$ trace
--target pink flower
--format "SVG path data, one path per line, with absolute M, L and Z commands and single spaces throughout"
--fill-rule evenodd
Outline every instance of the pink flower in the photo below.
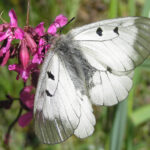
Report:
M 33 56 L 32 63 L 37 64 L 41 64 L 43 61 L 44 57 L 46 53 L 50 47 L 50 43 L 49 45 L 46 40 L 43 38 L 46 33 L 43 31 L 45 30 L 44 27 L 44 23 L 42 22 L 38 25 L 37 25 L 35 29 L 34 29 L 36 33 L 37 34 L 39 39 L 38 48 L 36 52 Z
M 66 25 L 68 20 L 64 15 L 61 14 L 57 16 L 53 24 L 49 25 L 51 26 L 49 27 L 47 32 L 52 35 L 55 35 L 57 31 L 57 29 L 62 27 Z
M 24 81 L 25 83 L 29 77 L 29 76 L 32 72 L 33 71 L 35 70 L 33 69 L 37 69 L 37 64 L 32 64 L 28 65 L 28 66 L 25 70 L 24 67 L 22 65 L 18 64 L 12 64 L 14 65 L 9 65 L 8 68 L 10 71 L 15 71 L 19 74 L 18 75 L 16 79 L 18 80 L 20 76 L 21 76 L 21 77 Z
M 9 24 L 10 23 L 3 23 L 5 24 L 0 24 L 0 32 L 5 31 L 7 28 L 8 30 Z
M 43 31 L 45 30 L 44 27 L 44 22 L 42 22 L 35 27 L 35 31 L 38 35 L 39 36 L 41 37 L 44 36 L 45 32 Z
M 32 63 L 34 63 L 41 64 L 43 61 L 45 54 L 48 50 L 50 48 L 50 44 L 47 44 L 47 43 L 42 37 L 39 41 L 38 49 L 34 56 L 33 55 Z M 44 53 L 43 51 L 44 49 Z
M 25 36 L 26 43 L 30 50 L 33 55 L 35 53 L 37 49 L 37 45 L 35 41 L 30 33 L 25 32 L 24 36 Z
M 15 56 L 18 60 L 18 63 L 9 65 L 8 68 L 10 71 L 14 71 L 18 73 L 16 79 L 22 78 L 25 83 L 29 78 L 31 82 L 31 86 L 24 86 L 24 87 L 20 93 L 20 97 L 21 109 L 19 110 L 25 109 L 27 112 L 19 117 L 19 119 L 14 121 L 18 121 L 18 124 L 22 127 L 24 127 L 28 125 L 31 121 L 33 117 L 33 112 L 34 98 L 35 94 L 33 93 L 37 85 L 38 79 L 40 72 L 38 66 L 43 62 L 45 55 L 51 46 L 49 43 L 48 39 L 47 39 L 49 35 L 47 34 L 52 34 L 49 36 L 57 36 L 57 30 L 67 24 L 67 18 L 61 14 L 57 16 L 54 22 L 49 27 L 47 32 L 45 32 L 44 23 L 43 21 L 34 28 L 30 26 L 26 26 L 22 29 L 18 26 L 17 15 L 16 17 L 15 11 L 12 9 L 9 11 L 10 23 L 8 23 L 0 24 L 0 66 L 4 66 L 10 58 L 14 58 Z M 12 104 L 14 99 L 12 98 L 7 100 L 3 101 L 0 102 L 0 107 L 6 109 L 10 108 Z M 12 124 L 11 124 L 5 137 L 4 141 L 7 145 L 8 144 L 10 137 L 10 133 L 12 126 Z M 53 43 L 51 39 L 50 43 Z M 19 114 L 20 115 L 22 111 L 20 111 Z M 15 40 L 15 39 L 19 39 L 20 40 Z M 12 43 L 14 42 L 15 44 Z
M 19 125 L 22 127 L 24 127 L 28 125 L 31 121 L 33 117 L 33 113 L 34 112 L 30 111 L 26 113 L 21 116 L 20 117 L 18 121 Z
M 10 26 L 13 27 L 18 27 L 17 18 L 17 17 L 14 10 L 12 8 L 9 12 L 9 16 L 11 20 L 10 22 Z
M 19 125 L 22 127 L 24 127 L 28 125 L 32 119 L 33 117 L 33 112 L 34 98 L 34 94 L 31 93 L 33 89 L 33 87 L 31 86 L 27 86 L 21 91 L 20 96 L 21 102 L 22 102 L 24 106 L 28 108 L 28 112 L 24 114 L 21 116 L 20 117 L 18 121 Z
M 20 28 L 18 27 L 16 14 L 15 14 L 14 10 L 10 10 L 9 12 L 10 20 L 10 24 L 4 24 L 0 26 L 1 31 L 0 34 L 0 42 L 3 41 L 4 41 L 2 47 L 0 49 L 0 57 L 4 57 L 7 58 L 3 64 L 2 62 L 2 65 L 6 64 L 7 61 L 9 57 L 8 56 L 8 52 L 11 46 L 11 44 L 12 40 L 17 39 L 18 39 L 22 40 L 24 36 L 24 31 Z
M 4 66 L 7 62 L 10 56 L 10 51 L 7 51 L 5 55 L 3 56 L 3 54 L 0 50 L 0 56 L 1 66 Z M 3 57 L 1 57 L 2 55 Z
M 24 87 L 20 94 L 20 97 L 21 101 L 23 104 L 24 105 L 30 110 L 34 109 L 33 108 L 34 100 L 34 94 L 31 93 L 33 89 L 33 87 L 31 86 L 28 86 Z
M 42 63 L 46 52 L 47 52 L 51 45 L 49 44 L 47 44 L 47 43 L 43 37 L 45 35 L 44 30 L 45 30 L 44 28 L 44 24 L 42 21 L 35 29 L 35 31 L 39 37 L 39 40 L 38 49 L 34 55 L 33 56 L 32 63 L 42 64 L 40 63 Z M 62 15 L 57 16 L 53 24 L 49 27 L 47 32 L 52 35 L 56 35 L 57 29 L 64 26 L 65 24 L 66 26 L 67 21 L 68 21 L 66 17 L 61 14 Z
M 30 58 L 29 54 L 25 40 L 22 40 L 21 42 L 20 55 L 19 56 L 21 64 L 22 65 L 24 69 L 26 69 L 29 63 Z

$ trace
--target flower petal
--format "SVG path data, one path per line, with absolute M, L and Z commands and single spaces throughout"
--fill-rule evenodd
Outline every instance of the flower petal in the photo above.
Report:
M 8 23 L 3 23 L 5 24 L 0 24 L 0 32 L 4 31 L 11 25 Z
M 28 46 L 30 49 L 32 53 L 32 54 L 36 52 L 37 48 L 37 45 L 34 40 L 31 36 L 31 35 L 26 32 L 25 31 L 25 35 L 24 33 L 26 41 Z
M 30 58 L 28 50 L 26 45 L 26 41 L 24 40 L 22 40 L 21 43 L 21 45 L 19 57 L 21 63 L 24 69 L 26 69 L 29 63 Z
M 57 28 L 55 23 L 54 23 L 49 26 L 51 27 L 49 27 L 47 32 L 52 35 L 55 35 L 57 31 Z
M 43 36 L 45 34 L 44 31 L 45 30 L 44 27 L 44 22 L 42 22 L 36 26 L 35 31 L 39 36 Z
M 7 62 L 10 56 L 10 51 L 7 51 L 5 55 L 1 64 L 1 66 L 4 66 Z
M 16 70 L 17 66 L 16 64 L 12 64 L 14 65 L 9 65 L 8 68 L 11 72 L 11 70 Z
M 18 27 L 17 18 L 17 17 L 14 10 L 12 8 L 9 12 L 10 22 L 10 26 L 13 27 Z
M 39 40 L 38 49 L 38 54 L 42 54 L 42 51 L 46 45 L 46 41 L 42 38 Z
M 33 117 L 33 115 L 32 111 L 27 112 L 26 114 L 24 114 L 21 116 L 20 117 L 18 121 L 19 125 L 22 127 L 24 127 L 28 125 L 29 124 Z
M 29 108 L 31 111 L 33 109 L 34 101 L 34 94 L 31 93 L 33 88 L 32 86 L 27 86 L 24 88 L 23 89 L 20 94 L 20 98 L 23 104 Z
M 4 40 L 8 37 L 8 34 L 5 32 L 0 32 L 0 42 Z
M 31 86 L 25 86 L 22 91 L 21 93 L 24 94 L 30 93 L 33 89 L 33 87 Z
M 34 64 L 38 63 L 36 64 L 41 64 L 43 60 L 43 56 L 41 56 L 41 55 L 36 53 L 33 57 L 32 60 L 33 65 Z
M 17 71 L 15 72 L 20 73 L 21 69 L 22 69 L 19 64 L 13 64 L 8 66 L 8 70 L 13 71 Z
M 67 24 L 68 20 L 66 16 L 65 18 L 65 16 L 61 14 L 57 16 L 55 20 L 55 23 L 59 24 L 60 27 L 62 27 Z
M 4 54 L 10 49 L 12 40 L 13 39 L 9 38 L 8 37 L 6 46 L 1 48 L 1 50 L 3 53 Z
M 24 36 L 24 31 L 20 28 L 18 27 L 14 32 L 16 40 L 17 39 L 18 39 L 22 40 Z
M 24 80 L 25 83 L 29 77 L 29 72 L 26 70 L 22 69 L 20 73 L 21 78 Z

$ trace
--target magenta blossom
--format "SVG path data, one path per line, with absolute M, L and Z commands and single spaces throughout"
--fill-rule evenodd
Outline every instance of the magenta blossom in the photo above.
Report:
M 48 50 L 50 48 L 50 44 L 46 44 L 48 43 L 42 38 L 39 40 L 38 49 L 34 56 L 33 55 L 32 63 L 34 63 L 41 64 L 43 61 L 45 54 Z M 42 51 L 45 50 L 44 52 Z
M 33 111 L 34 99 L 34 94 L 31 93 L 33 89 L 33 87 L 31 86 L 27 86 L 21 91 L 20 96 L 20 98 L 22 103 L 28 110 L 29 111 L 21 116 L 20 117 L 18 121 L 19 125 L 22 127 L 24 127 L 28 125 L 32 119 L 33 115 Z
M 38 48 L 36 52 L 33 56 L 32 63 L 34 63 L 41 64 L 43 61 L 45 55 L 50 47 L 50 43 L 49 45 L 45 39 L 44 40 L 44 35 L 45 35 L 47 34 L 43 31 L 45 30 L 44 28 L 44 24 L 42 21 L 40 24 L 35 27 L 35 29 L 34 29 L 39 39 Z
M 51 26 L 49 27 L 47 32 L 52 35 L 55 35 L 57 31 L 57 29 L 62 27 L 66 25 L 68 20 L 64 15 L 60 14 L 61 15 L 58 15 L 53 23 L 54 24 L 49 25 Z
M 34 93 L 35 89 L 37 85 L 38 79 L 40 72 L 39 66 L 43 61 L 45 57 L 45 55 L 50 48 L 53 43 L 52 41 L 48 41 L 48 36 L 55 37 L 51 39 L 54 39 L 57 35 L 58 37 L 57 30 L 67 24 L 67 18 L 61 14 L 60 15 L 56 17 L 55 21 L 51 24 L 47 31 L 45 30 L 43 21 L 34 28 L 30 26 L 26 26 L 22 29 L 18 26 L 17 17 L 13 9 L 9 11 L 10 23 L 6 23 L 0 24 L 0 65 L 3 66 L 7 63 L 9 59 L 14 58 L 18 59 L 18 63 L 9 65 L 8 68 L 10 71 L 14 71 L 18 73 L 17 78 L 16 76 L 17 81 L 20 77 L 22 79 L 24 83 L 24 87 L 21 91 L 18 99 L 20 100 L 20 111 L 18 115 L 19 117 L 18 122 L 21 127 L 25 127 L 29 124 L 33 117 Z M 10 95 L 11 99 L 5 100 L 0 103 L 0 107 L 3 108 L 10 108 L 15 99 L 12 95 L 11 97 Z M 8 144 L 10 136 L 10 133 L 12 126 L 11 124 L 10 126 L 4 140 L 5 143 Z M 23 109 L 27 111 L 27 112 L 22 115 L 21 116 L 22 110 Z M 32 86 L 26 86 L 29 82 Z M 15 43 L 11 42 L 16 39 L 20 39 L 15 41 L 13 42 Z
M 16 79 L 18 80 L 20 76 L 21 76 L 21 77 L 24 81 L 25 83 L 29 77 L 29 75 L 33 72 L 36 67 L 37 69 L 37 64 L 32 64 L 28 65 L 28 66 L 25 70 L 22 65 L 18 64 L 12 64 L 14 65 L 9 65 L 8 69 L 11 71 L 12 71 L 12 70 L 17 72 L 18 74 L 17 78 Z
M 24 127 L 28 125 L 31 121 L 33 117 L 33 111 L 30 111 L 24 114 L 19 118 L 18 122 L 21 127 Z
M 20 28 L 18 27 L 16 14 L 15 13 L 13 9 L 9 11 L 10 23 L 11 24 L 6 24 L 2 26 L 1 27 L 0 38 L 0 42 L 2 41 L 6 41 L 2 43 L 4 43 L 0 49 L 0 57 L 1 57 L 6 54 L 9 50 L 10 49 L 12 40 L 17 39 L 18 39 L 22 40 L 24 36 L 24 31 Z M 5 64 L 8 59 L 8 57 L 7 55 L 7 59 L 5 58 L 6 59 L 4 64 Z
M 10 49 L 12 47 L 11 43 L 13 39 L 19 39 L 20 41 L 16 50 L 16 51 L 19 50 L 19 64 L 15 64 L 9 65 L 8 69 L 11 71 L 12 70 L 17 72 L 18 73 L 17 80 L 18 80 L 20 76 L 22 78 L 24 82 L 26 82 L 30 75 L 34 70 L 36 68 L 37 70 L 37 66 L 43 62 L 45 55 L 51 46 L 48 42 L 44 37 L 48 35 L 46 34 L 44 26 L 44 22 L 42 22 L 34 28 L 30 27 L 26 27 L 23 31 L 22 29 L 18 27 L 17 18 L 16 14 L 15 13 L 12 9 L 9 13 L 10 20 L 10 24 L 5 23 L 7 24 L 0 25 L 0 29 L 4 31 L 5 32 L 0 32 L 0 41 L 4 41 L 3 44 L 0 49 L 0 55 L 1 65 L 3 65 L 4 66 L 7 62 L 10 56 L 11 56 Z M 54 22 L 49 28 L 47 32 L 52 35 L 56 36 L 57 29 L 64 26 L 67 22 L 67 18 L 61 14 L 62 15 L 57 16 Z

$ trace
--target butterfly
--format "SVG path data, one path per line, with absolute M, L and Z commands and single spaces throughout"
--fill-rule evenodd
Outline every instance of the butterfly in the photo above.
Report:
M 142 17 L 124 17 L 126 18 L 111 19 L 97 22 L 73 29 L 65 35 L 61 35 L 54 40 L 53 44 L 46 57 L 42 66 L 36 91 L 34 107 L 35 129 L 36 134 L 42 143 L 55 144 L 63 142 L 71 136 L 74 135 L 80 138 L 85 138 L 91 135 L 94 131 L 94 126 L 96 122 L 93 112 L 92 105 L 97 105 L 112 106 L 125 99 L 126 99 L 132 86 L 132 81 L 134 69 L 144 61 L 150 55 L 150 19 Z

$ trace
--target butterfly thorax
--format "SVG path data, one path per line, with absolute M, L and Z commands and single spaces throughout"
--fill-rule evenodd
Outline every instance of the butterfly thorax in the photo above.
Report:
M 72 79 L 77 89 L 80 89 L 83 93 L 87 92 L 85 90 L 85 86 L 88 86 L 88 83 L 86 83 L 93 74 L 95 71 L 95 70 L 87 61 L 84 57 L 82 53 L 79 49 L 80 46 L 73 42 L 71 35 L 61 35 L 61 36 L 57 38 L 55 42 L 56 42 L 53 48 L 54 48 L 54 50 L 58 55 L 61 61 L 63 61 L 64 64 L 66 68 L 69 72 L 70 76 Z

